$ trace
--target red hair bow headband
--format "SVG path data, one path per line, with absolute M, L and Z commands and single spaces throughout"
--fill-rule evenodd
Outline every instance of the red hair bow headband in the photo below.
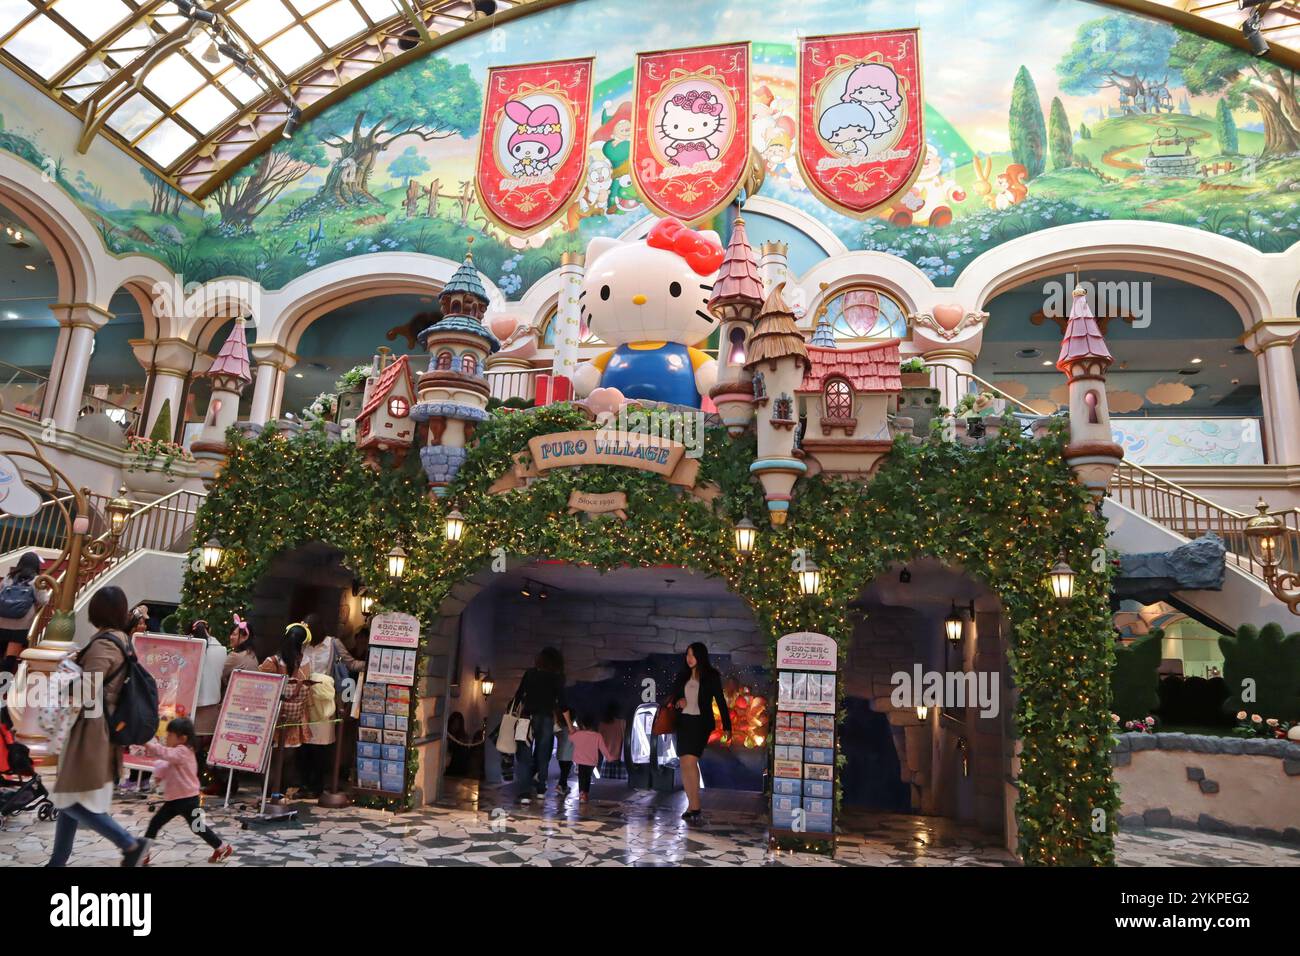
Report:
M 693 271 L 702 276 L 708 276 L 720 267 L 724 254 L 722 247 L 698 232 L 690 229 L 677 219 L 666 218 L 659 221 L 651 230 L 647 238 L 647 244 L 651 247 L 670 251 L 684 259 Z

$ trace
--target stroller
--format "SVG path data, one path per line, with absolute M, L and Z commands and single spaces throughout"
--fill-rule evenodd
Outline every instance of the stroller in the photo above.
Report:
M 0 830 L 4 829 L 8 818 L 26 810 L 35 809 L 38 820 L 49 821 L 57 818 L 58 810 L 51 801 L 47 789 L 31 762 L 27 747 L 16 742 L 12 733 L 8 727 L 0 725 Z

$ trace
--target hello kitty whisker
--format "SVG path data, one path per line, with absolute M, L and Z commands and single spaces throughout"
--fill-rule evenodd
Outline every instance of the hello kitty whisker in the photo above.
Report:
M 713 324 L 715 321 L 714 317 L 706 313 L 701 310 L 696 310 L 695 314 L 700 316 L 711 324 Z

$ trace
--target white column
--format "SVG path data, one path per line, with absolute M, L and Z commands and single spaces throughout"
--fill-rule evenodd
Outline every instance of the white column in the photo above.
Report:
M 250 413 L 250 421 L 257 424 L 264 424 L 279 416 L 285 381 L 285 373 L 297 363 L 298 356 L 289 352 L 282 346 L 275 343 L 255 343 L 249 346 L 250 353 L 256 362 L 254 393 Z
M 960 379 L 960 375 L 968 376 L 973 374 L 973 366 L 976 358 L 975 354 L 965 349 L 949 347 L 925 351 L 922 356 L 927 365 L 938 363 L 949 368 L 937 368 L 932 371 L 932 385 L 940 391 L 940 405 L 953 411 L 967 390 L 968 379 Z M 954 374 L 947 369 L 955 370 L 958 374 Z
M 157 340 L 142 339 L 129 341 L 135 356 L 150 378 L 147 406 L 142 409 L 141 436 L 148 436 L 155 424 L 165 402 L 170 401 L 173 434 L 177 432 L 184 417 L 183 400 L 187 383 L 193 375 L 202 371 L 212 362 L 211 357 L 202 354 L 190 343 L 178 338 L 166 338 Z
M 93 349 L 95 335 L 113 316 L 105 310 L 87 303 L 53 304 L 51 309 L 68 332 L 66 350 L 60 367 L 53 416 L 56 427 L 67 432 L 74 429 L 82 405 L 86 379 Z
M 1272 464 L 1300 465 L 1300 391 L 1297 387 L 1296 367 L 1293 349 L 1300 336 L 1300 317 L 1270 319 L 1260 323 L 1242 337 L 1242 342 L 1254 352 L 1260 364 L 1261 389 Z
M 561 284 L 554 323 L 553 375 L 566 377 L 572 382 L 577 367 L 580 332 L 580 308 L 579 297 L 584 275 L 585 256 L 580 253 L 567 252 L 562 255 L 560 273 Z
M 61 371 L 66 357 L 71 328 L 61 322 L 55 349 L 51 363 L 50 374 L 42 400 L 41 407 L 41 417 L 43 421 L 53 417 L 58 395 L 58 390 L 61 379 Z

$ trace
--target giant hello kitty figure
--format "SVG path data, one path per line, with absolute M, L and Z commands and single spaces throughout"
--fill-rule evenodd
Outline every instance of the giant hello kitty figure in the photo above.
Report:
M 717 326 L 706 305 L 724 253 L 716 233 L 692 231 L 676 219 L 660 219 L 644 241 L 627 242 L 600 236 L 588 245 L 584 282 L 580 300 L 587 326 L 595 336 L 615 347 L 576 369 L 574 384 L 577 394 L 584 397 L 597 387 L 616 388 L 626 397 L 695 407 L 716 381 L 717 362 L 694 346 L 706 340 Z

